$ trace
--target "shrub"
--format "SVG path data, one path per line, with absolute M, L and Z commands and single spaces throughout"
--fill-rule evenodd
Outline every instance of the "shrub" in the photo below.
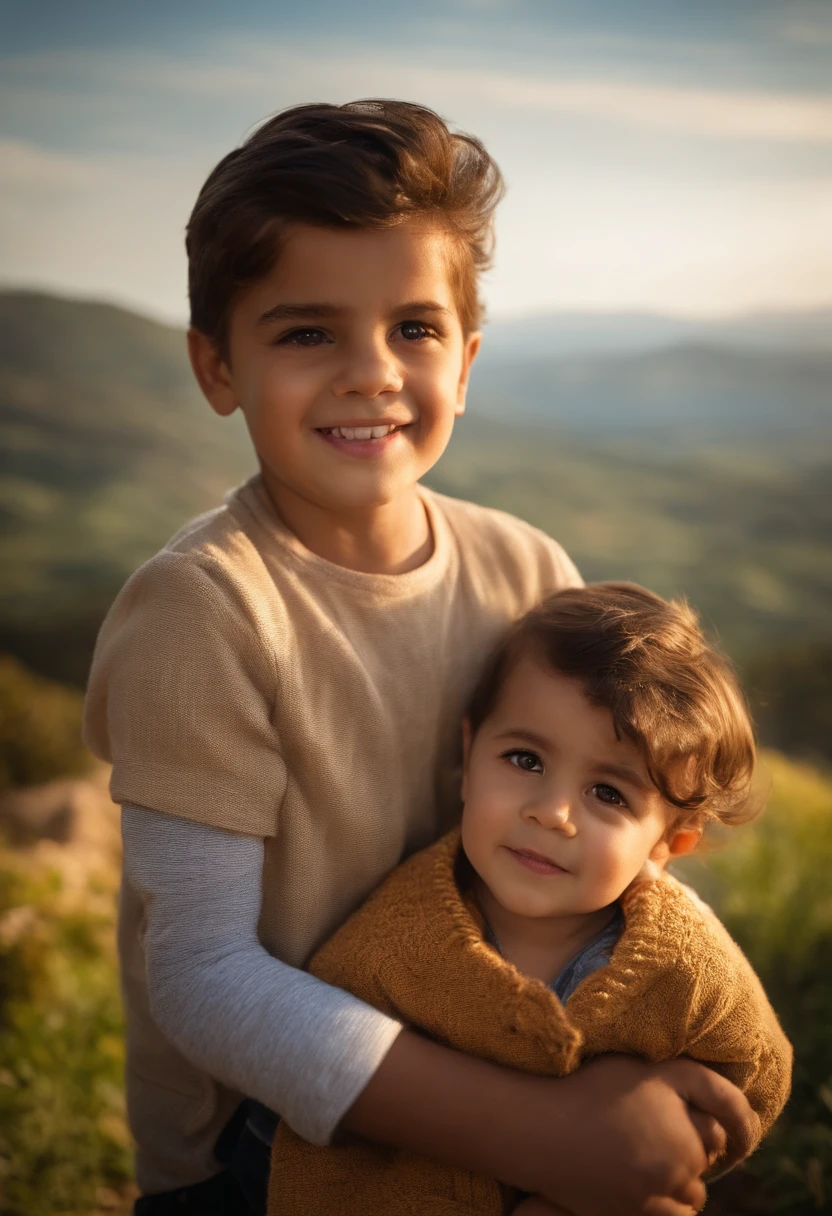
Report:
M 81 741 L 82 698 L 79 693 L 30 674 L 23 666 L 10 657 L 0 655 L 0 793 L 9 788 L 42 783 L 60 776 L 80 774 L 89 766 L 90 758 Z
M 738 1193 L 738 1177 L 716 1185 L 708 1211 L 780 1213 L 801 1216 L 832 1210 L 832 916 L 832 782 L 808 766 L 792 762 L 775 752 L 764 756 L 772 787 L 768 807 L 759 822 L 743 829 L 700 859 L 690 859 L 676 869 L 710 902 L 753 963 L 796 1051 L 792 1099 L 771 1135 L 742 1171 L 756 1206 L 718 1207 L 720 1189 Z
M 61 878 L 6 850 L 0 850 L 0 1187 L 2 1216 L 85 1216 L 129 1212 L 132 1166 L 122 1090 L 123 1028 L 114 945 L 115 891 L 98 892 L 97 900 L 67 900 Z

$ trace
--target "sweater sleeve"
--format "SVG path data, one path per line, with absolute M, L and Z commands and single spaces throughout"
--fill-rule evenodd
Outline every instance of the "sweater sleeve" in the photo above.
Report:
M 400 1024 L 352 996 L 272 957 L 258 940 L 264 841 L 134 806 L 124 806 L 122 820 L 125 874 L 140 894 L 145 907 L 144 941 L 151 1012 L 162 1031 L 187 1058 L 223 1083 L 270 1106 L 306 1141 L 326 1145 L 342 1116 L 364 1088 L 401 1030 Z
M 787 1101 L 791 1085 L 793 1051 L 761 984 L 748 961 L 711 911 L 706 916 L 712 928 L 712 949 L 701 957 L 699 967 L 690 970 L 691 1010 L 685 1054 L 716 1069 L 742 1090 L 761 1121 L 761 1139 L 768 1133 Z

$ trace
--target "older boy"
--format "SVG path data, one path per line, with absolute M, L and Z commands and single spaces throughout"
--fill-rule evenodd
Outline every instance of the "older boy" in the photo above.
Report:
M 521 1078 L 427 1043 L 353 998 L 295 970 L 402 858 L 438 836 L 457 814 L 456 724 L 482 654 L 505 626 L 551 590 L 579 582 L 575 569 L 555 542 L 512 517 L 433 495 L 417 483 L 441 454 L 464 404 L 468 375 L 479 344 L 477 273 L 487 263 L 500 174 L 477 140 L 451 133 L 433 112 L 397 101 L 302 107 L 277 115 L 216 167 L 199 196 L 188 228 L 193 369 L 211 406 L 220 414 L 243 410 L 262 472 L 212 513 L 192 523 L 127 583 L 101 631 L 87 702 L 87 739 L 113 766 L 113 797 L 124 805 L 125 872 L 120 943 L 128 1022 L 128 1104 L 136 1140 L 141 1212 L 260 1210 L 265 1178 L 247 1171 L 245 1201 L 218 1162 L 268 1134 L 240 1102 L 255 1097 L 311 1142 L 325 1143 L 339 1124 L 565 1199 L 579 1216 L 684 1213 L 703 1196 L 698 1174 L 728 1129 L 743 1152 L 754 1120 L 734 1088 L 694 1065 L 661 1071 L 614 1060 L 561 1083 Z M 612 1166 L 609 1182 L 584 1167 L 595 1153 Z M 647 1156 L 632 1132 L 644 1122 L 655 1129 Z M 710 1114 L 696 1117 L 698 1136 L 686 1115 L 686 1100 Z

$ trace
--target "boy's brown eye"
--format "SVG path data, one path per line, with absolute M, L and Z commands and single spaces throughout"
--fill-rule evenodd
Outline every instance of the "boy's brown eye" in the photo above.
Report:
M 321 330 L 309 328 L 294 330 L 282 336 L 279 340 L 279 344 L 296 345 L 306 347 L 316 346 L 328 340 L 326 334 Z
M 422 323 L 409 321 L 401 324 L 400 329 L 401 336 L 409 341 L 418 340 L 431 336 L 431 331 Z

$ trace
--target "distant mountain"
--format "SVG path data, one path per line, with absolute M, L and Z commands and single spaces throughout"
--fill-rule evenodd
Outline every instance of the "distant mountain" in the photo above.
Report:
M 686 344 L 640 353 L 512 357 L 484 350 L 472 377 L 472 403 L 486 416 L 509 421 L 544 423 L 584 434 L 629 435 L 646 432 L 682 444 L 718 437 L 753 440 L 784 435 L 814 443 L 817 434 L 832 439 L 832 345 L 829 351 L 775 351 Z
M 68 301 L 34 293 L 0 292 L 0 534 L 0 642 L 10 646 L 20 630 L 34 638 L 38 621 L 51 622 L 59 617 L 86 638 L 124 576 L 190 516 L 217 503 L 224 492 L 253 470 L 254 462 L 240 418 L 222 420 L 213 415 L 196 388 L 187 362 L 183 332 L 108 305 Z M 37 655 L 22 654 L 37 666 Z
M 830 418 L 831 353 L 676 344 L 653 350 L 534 358 L 486 352 L 474 378 L 468 415 L 430 480 L 437 488 L 517 513 L 562 539 L 588 577 L 631 577 L 668 593 L 687 593 L 738 652 L 829 634 L 832 437 Z M 123 580 L 191 515 L 214 505 L 255 467 L 241 419 L 213 416 L 192 381 L 182 331 L 107 305 L 60 300 L 38 293 L 0 292 L 0 644 L 38 671 L 82 684 L 100 618 Z
M 553 312 L 495 319 L 488 322 L 485 331 L 484 354 L 498 359 L 524 357 L 543 359 L 566 355 L 642 353 L 676 345 L 720 346 L 774 352 L 832 352 L 832 308 L 784 312 L 771 310 L 714 319 L 694 319 L 643 312 Z

